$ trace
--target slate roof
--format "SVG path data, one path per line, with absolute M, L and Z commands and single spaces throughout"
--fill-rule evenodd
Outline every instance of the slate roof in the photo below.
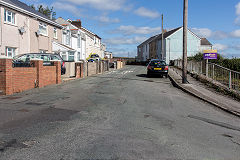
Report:
M 151 37 L 139 45 L 138 47 L 146 43 L 148 43 L 152 41 L 153 40 L 157 39 L 161 39 L 162 38 L 162 34 L 158 34 L 156 35 Z M 171 35 L 177 31 L 181 28 L 183 27 L 179 27 L 177 28 L 164 33 L 164 39 Z
M 201 45 L 211 45 L 212 47 L 212 44 L 205 38 L 201 38 Z
M 163 33 L 164 39 L 168 37 L 183 27 L 179 27 L 177 28 L 176 28 L 164 33 L 164 35 Z M 156 37 L 154 38 L 156 39 L 161 39 L 162 38 L 162 34 L 160 34 Z
M 156 36 L 153 36 L 149 38 L 143 42 L 139 45 L 138 46 L 138 47 L 146 43 L 148 43 L 152 41 L 152 40 L 157 36 L 159 35 L 154 35 Z
M 19 11 L 20 12 L 24 12 L 18 9 L 19 8 L 23 10 L 28 11 L 23 13 L 30 15 L 34 17 L 34 15 L 39 16 L 36 18 L 40 18 L 43 21 L 47 23 L 49 23 L 56 26 L 60 27 L 61 25 L 58 24 L 54 21 L 49 18 L 43 14 L 35 10 L 31 7 L 24 3 L 18 0 L 0 0 L 0 4 L 1 4 L 9 8 L 11 8 Z M 29 13 L 26 12 L 31 12 Z

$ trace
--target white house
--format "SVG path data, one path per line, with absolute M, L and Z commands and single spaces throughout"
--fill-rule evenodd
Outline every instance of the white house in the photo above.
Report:
M 77 62 L 75 61 L 85 60 L 86 58 L 86 38 L 85 33 L 78 28 L 78 27 L 70 23 L 68 20 L 64 20 L 64 19 L 60 17 L 55 21 L 60 24 L 64 27 L 63 31 L 62 44 L 61 48 L 59 49 L 60 53 L 64 60 L 68 61 Z
M 178 27 L 178 28 L 165 32 L 163 36 L 164 40 L 163 43 L 163 53 L 162 50 L 162 34 L 157 35 L 150 38 L 138 46 L 138 56 L 140 60 L 141 61 L 145 61 L 148 57 L 151 59 L 157 58 L 165 61 L 169 64 L 170 60 L 179 59 L 177 58 L 182 58 L 183 48 L 183 27 Z M 187 42 L 188 46 L 187 48 L 187 52 L 188 56 L 192 56 L 206 49 L 212 49 L 212 44 L 205 38 L 201 38 L 190 30 L 188 28 L 187 38 L 188 36 Z
M 71 21 L 73 20 L 68 20 L 71 24 L 75 26 L 79 29 L 85 34 L 84 37 L 84 42 L 82 43 L 85 43 L 86 49 L 85 51 L 86 55 L 86 59 L 89 58 L 90 54 L 97 54 L 101 57 L 99 58 L 104 58 L 104 52 L 106 47 L 102 45 L 101 40 L 101 38 L 97 35 L 94 33 L 83 27 L 82 28 L 81 20 Z M 84 46 L 84 45 L 85 44 L 81 45 Z
M 97 54 L 101 57 L 99 58 L 105 58 L 103 57 L 104 55 L 103 53 L 102 55 L 101 46 L 101 38 L 97 35 L 94 33 L 90 31 L 85 28 L 81 27 L 82 31 L 84 31 L 86 34 L 86 57 L 89 57 L 90 54 Z
M 201 38 L 201 41 L 200 52 L 202 52 L 203 54 L 204 50 L 209 50 L 213 49 L 213 45 L 205 38 Z

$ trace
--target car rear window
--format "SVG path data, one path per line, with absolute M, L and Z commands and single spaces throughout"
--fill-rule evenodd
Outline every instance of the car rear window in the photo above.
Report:
M 163 61 L 151 61 L 150 64 L 152 66 L 165 66 L 167 64 Z

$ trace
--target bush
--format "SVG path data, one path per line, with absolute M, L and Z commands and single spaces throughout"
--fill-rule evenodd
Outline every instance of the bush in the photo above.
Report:
M 221 65 L 222 66 L 229 69 L 240 72 L 240 58 L 234 58 L 232 59 L 224 58 L 219 54 L 218 53 L 217 58 L 216 60 L 209 60 L 209 62 Z M 191 57 L 188 57 L 188 60 L 191 61 L 196 61 L 198 62 L 203 60 L 203 53 L 200 53 L 199 51 L 199 53 Z

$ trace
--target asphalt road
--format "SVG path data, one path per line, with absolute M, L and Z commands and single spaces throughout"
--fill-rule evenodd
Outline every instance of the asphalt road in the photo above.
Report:
M 118 160 L 122 159 L 137 160 L 141 159 L 152 160 L 240 160 L 240 119 L 229 114 L 191 96 L 172 86 L 169 79 L 156 77 L 147 79 L 145 67 L 141 66 L 126 66 L 124 69 L 110 72 L 85 79 L 77 80 L 61 84 L 40 89 L 36 89 L 11 96 L 0 97 L 0 160 L 9 160 L 94 160 Z

